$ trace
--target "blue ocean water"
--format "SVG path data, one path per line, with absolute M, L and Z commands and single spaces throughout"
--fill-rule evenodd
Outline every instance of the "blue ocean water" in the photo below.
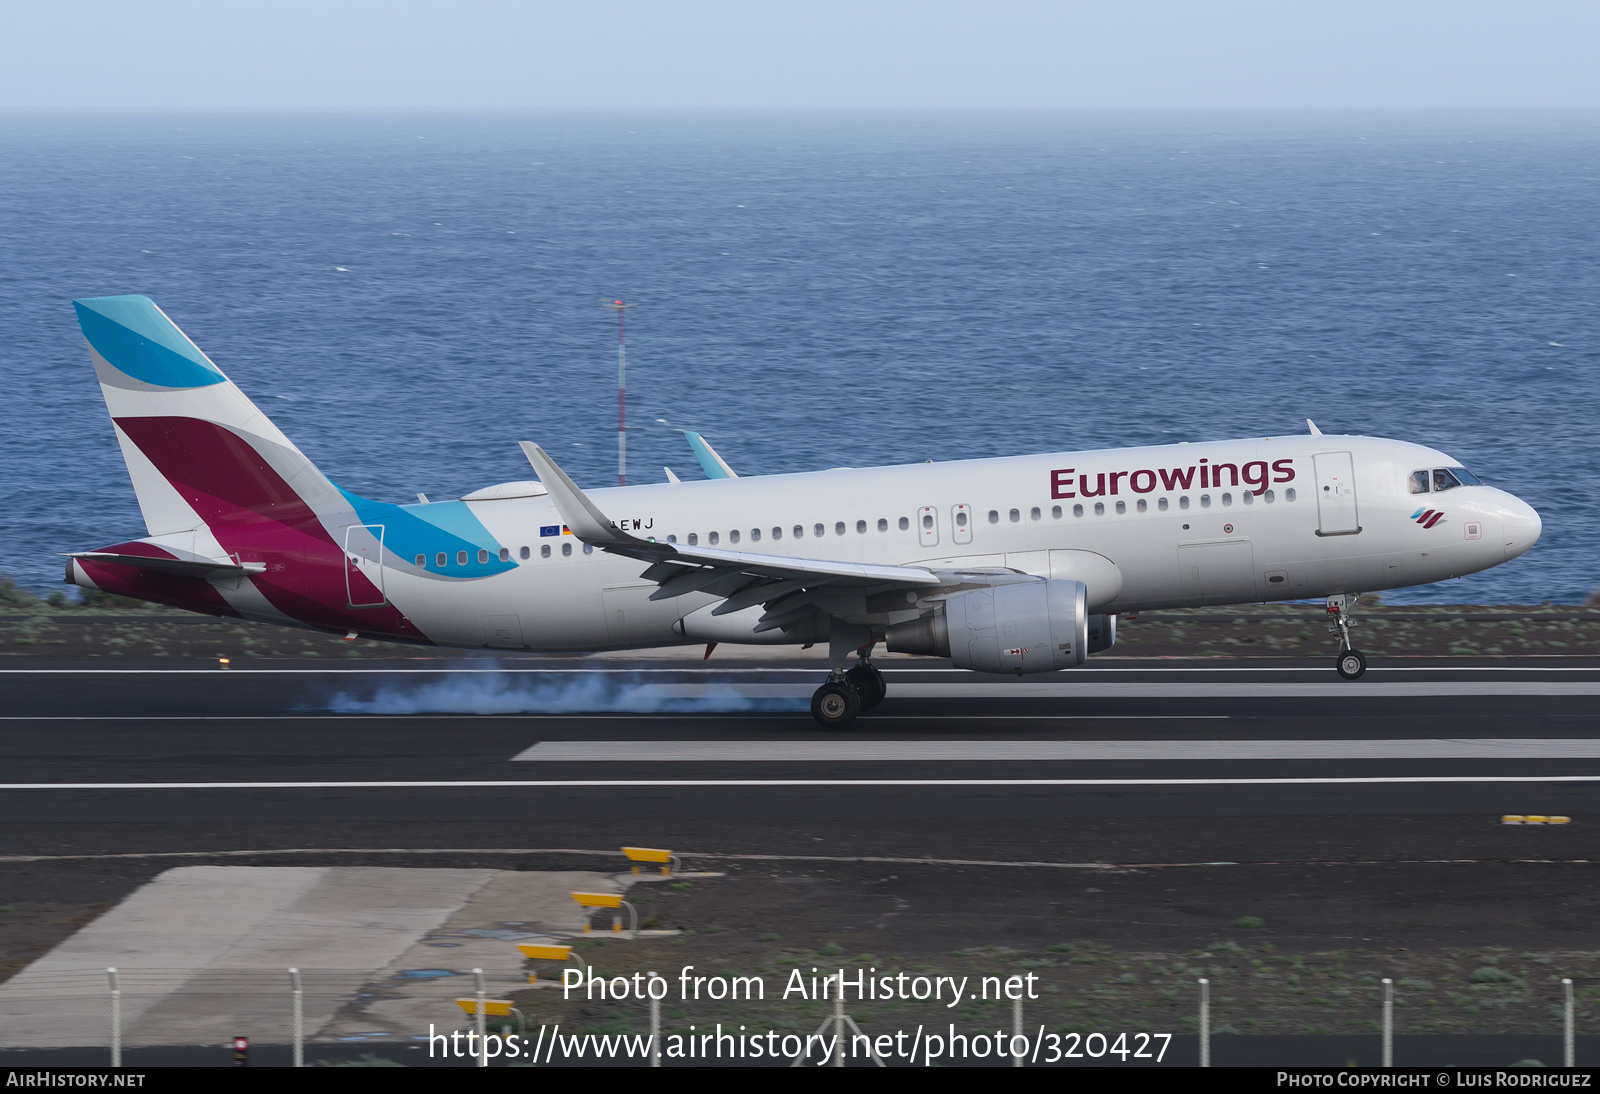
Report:
M 148 293 L 339 484 L 379 499 L 441 498 L 529 474 L 515 441 L 538 440 L 583 484 L 615 483 L 615 317 L 602 300 L 629 299 L 630 481 L 661 481 L 663 464 L 698 475 L 687 446 L 657 418 L 702 431 L 742 473 L 1298 432 L 1311 416 L 1324 431 L 1388 435 L 1437 446 L 1540 509 L 1546 534 L 1530 554 L 1492 572 L 1390 597 L 1397 602 L 1575 602 L 1597 586 L 1600 453 L 1593 424 L 1600 346 L 1600 120 L 1584 118 L 1083 117 L 1041 115 L 596 117 L 0 120 L 0 453 L 0 569 L 42 589 L 60 580 L 59 555 L 144 531 L 69 305 L 73 296 Z

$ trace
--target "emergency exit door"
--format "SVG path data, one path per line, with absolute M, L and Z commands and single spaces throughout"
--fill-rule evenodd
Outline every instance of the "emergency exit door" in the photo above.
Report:
M 1329 536 L 1357 534 L 1362 531 L 1358 516 L 1352 454 L 1348 452 L 1333 452 L 1314 455 L 1319 524 L 1318 535 Z

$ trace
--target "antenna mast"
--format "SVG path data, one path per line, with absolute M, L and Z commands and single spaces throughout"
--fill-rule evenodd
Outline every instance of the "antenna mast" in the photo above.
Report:
M 614 300 L 604 303 L 616 311 L 618 320 L 618 424 L 617 429 L 618 451 L 618 478 L 619 486 L 626 486 L 626 399 L 625 310 L 636 305 L 620 300 Z

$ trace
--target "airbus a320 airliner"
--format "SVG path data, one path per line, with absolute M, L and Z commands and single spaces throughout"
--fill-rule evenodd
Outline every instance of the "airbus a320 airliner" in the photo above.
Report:
M 535 443 L 521 443 L 538 479 L 498 484 L 451 501 L 400 505 L 360 497 L 332 483 L 148 297 L 130 294 L 74 302 L 149 535 L 68 556 L 66 582 L 201 612 L 378 639 L 439 646 L 544 651 L 616 650 L 693 643 L 828 644 L 830 673 L 811 701 L 818 722 L 836 728 L 884 700 L 885 681 L 869 655 L 880 641 L 891 651 L 946 657 L 958 668 L 1015 675 L 1070 669 L 1115 643 L 1117 614 L 1144 609 L 1327 598 L 1341 677 L 1359 678 L 1367 663 L 1349 637 L 1355 594 L 1423 584 L 1487 569 L 1526 552 L 1542 532 L 1538 513 L 1516 497 L 1485 484 L 1444 453 L 1408 442 L 1353 436 L 1300 435 L 764 476 L 722 477 L 583 491 Z

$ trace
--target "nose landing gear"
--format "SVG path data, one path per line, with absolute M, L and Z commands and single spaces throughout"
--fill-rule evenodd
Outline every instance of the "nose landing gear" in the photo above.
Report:
M 886 682 L 881 672 L 871 663 L 870 654 L 875 642 L 869 635 L 867 643 L 856 648 L 857 664 L 846 671 L 840 663 L 832 669 L 828 680 L 812 695 L 811 708 L 814 718 L 827 729 L 839 729 L 849 724 L 859 713 L 876 708 L 886 696 Z M 830 654 L 838 653 L 837 661 L 845 662 L 850 647 L 846 646 L 843 651 L 830 650 Z
M 1363 653 L 1353 647 L 1350 635 L 1350 628 L 1358 624 L 1350 615 L 1358 597 L 1352 593 L 1327 598 L 1326 607 L 1329 618 L 1329 632 L 1338 634 L 1340 650 L 1336 658 L 1336 670 L 1341 678 L 1351 681 L 1360 678 L 1367 669 L 1367 661 Z

